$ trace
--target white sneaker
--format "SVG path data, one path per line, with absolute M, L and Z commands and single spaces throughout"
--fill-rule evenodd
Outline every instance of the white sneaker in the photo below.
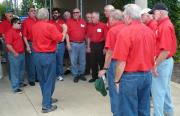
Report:
M 58 76 L 57 79 L 57 80 L 62 81 L 64 80 L 62 76 Z

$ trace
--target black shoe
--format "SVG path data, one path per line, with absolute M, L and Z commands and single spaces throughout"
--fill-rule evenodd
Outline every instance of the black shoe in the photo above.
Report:
M 57 107 L 56 105 L 51 105 L 53 106 L 49 109 L 46 109 L 42 108 L 42 113 L 46 113 L 54 111 L 58 108 Z
M 35 82 L 39 82 L 38 78 L 37 80 L 36 78 Z
M 35 86 L 35 82 L 29 82 L 30 87 L 31 86 Z
M 85 81 L 87 80 L 84 75 L 80 75 L 79 78 L 80 80 Z
M 52 98 L 52 103 L 54 103 L 58 102 L 58 99 L 54 98 Z
M 89 80 L 90 83 L 95 82 L 96 79 L 93 78 Z
M 13 92 L 17 93 L 22 94 L 23 91 L 21 89 L 17 89 Z
M 22 83 L 21 82 L 20 87 L 26 87 L 28 85 L 24 83 Z
M 78 83 L 79 79 L 78 77 L 74 77 L 74 81 L 73 79 L 74 83 Z
M 71 71 L 70 70 L 66 70 L 64 73 L 64 75 L 67 75 L 71 73 Z

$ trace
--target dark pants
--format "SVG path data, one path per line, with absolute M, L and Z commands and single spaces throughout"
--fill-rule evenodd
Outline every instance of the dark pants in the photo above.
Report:
M 86 74 L 90 74 L 91 68 L 91 54 L 90 53 L 86 53 L 86 67 L 85 72 Z
M 150 94 L 152 78 L 151 72 L 135 72 L 133 73 L 123 73 L 123 74 L 120 81 L 119 92 L 119 115 L 117 116 L 150 116 Z
M 35 62 L 37 73 L 37 75 L 41 89 L 43 99 L 42 100 L 42 107 L 46 109 L 50 109 L 52 106 L 52 99 L 51 99 L 55 88 L 56 74 L 56 56 L 55 52 L 53 53 L 39 53 L 35 52 L 34 55 Z
M 99 69 L 102 69 L 104 64 L 105 57 L 103 53 L 104 46 L 104 42 L 96 43 L 91 42 L 91 46 L 90 44 L 91 50 L 91 56 L 92 70 L 92 78 L 97 79 L 98 77 L 98 73 Z

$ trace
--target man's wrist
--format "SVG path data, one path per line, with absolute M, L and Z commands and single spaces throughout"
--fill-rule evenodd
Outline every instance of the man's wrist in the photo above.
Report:
M 108 68 L 104 67 L 103 66 L 103 70 L 108 70 Z

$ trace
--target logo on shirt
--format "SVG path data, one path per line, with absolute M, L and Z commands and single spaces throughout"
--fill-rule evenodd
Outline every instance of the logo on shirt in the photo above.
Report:
M 84 28 L 86 26 L 84 24 L 80 24 L 82 25 L 80 26 Z
M 98 32 L 102 32 L 102 29 L 98 28 L 97 31 Z

